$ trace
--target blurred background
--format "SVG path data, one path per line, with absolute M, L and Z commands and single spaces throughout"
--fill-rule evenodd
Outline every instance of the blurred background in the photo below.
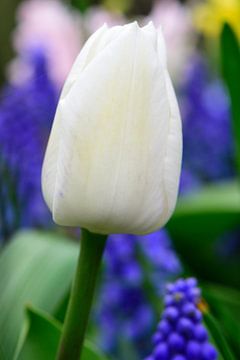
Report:
M 43 157 L 61 89 L 74 60 L 89 36 L 106 22 L 110 26 L 127 23 L 136 19 L 142 26 L 152 20 L 156 27 L 161 26 L 166 40 L 169 70 L 177 95 L 182 116 L 184 144 L 183 161 L 178 203 L 174 216 L 164 229 L 147 236 L 118 235 L 110 236 L 105 254 L 101 277 L 88 335 L 114 360 L 141 359 L 148 355 L 152 348 L 151 338 L 161 315 L 163 290 L 166 282 L 184 275 L 196 276 L 200 282 L 204 297 L 235 358 L 240 359 L 240 196 L 239 187 L 240 159 L 240 54 L 238 41 L 240 36 L 240 0 L 179 1 L 175 0 L 12 0 L 1 0 L 0 5 L 0 214 L 0 239 L 2 250 L 0 261 L 0 335 L 2 342 L 0 349 L 0 359 L 11 359 L 24 321 L 24 305 L 29 303 L 52 314 L 59 322 L 63 320 L 77 254 L 77 247 L 80 231 L 56 228 L 42 198 L 40 182 Z

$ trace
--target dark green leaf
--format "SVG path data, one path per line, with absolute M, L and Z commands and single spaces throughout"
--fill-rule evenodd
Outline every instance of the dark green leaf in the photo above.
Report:
M 234 134 L 235 138 L 236 152 L 236 158 L 238 171 L 240 176 L 240 50 L 237 37 L 231 27 L 227 24 L 225 24 L 221 36 L 221 56 L 223 76 L 229 92 L 231 100 L 231 106 L 233 125 Z
M 240 358 L 240 344 L 239 340 L 240 328 L 240 292 L 234 289 L 229 288 L 212 284 L 202 284 L 203 295 L 210 307 L 211 312 L 218 320 L 225 333 L 229 343 L 237 355 L 237 358 Z
M 83 13 L 90 7 L 91 4 L 92 6 L 93 0 L 72 0 L 72 5 L 76 7 L 78 9 Z
M 58 309 L 59 305 L 69 290 L 76 264 L 79 250 L 78 245 L 70 241 L 65 239 L 60 235 L 33 231 L 19 233 L 3 251 L 0 258 L 0 322 L 0 360 L 12 360 L 15 349 L 24 318 L 24 306 L 27 304 L 32 304 L 52 314 Z
M 55 359 L 61 332 L 61 324 L 48 314 L 38 309 L 31 307 L 27 307 L 26 319 L 20 341 L 18 346 L 18 350 L 15 355 L 15 360 L 53 360 Z M 87 339 L 85 342 L 81 360 L 106 360 L 105 356 L 89 341 Z
M 240 225 L 240 190 L 237 183 L 225 183 L 203 188 L 198 192 L 191 195 L 180 198 L 175 211 L 167 226 L 177 251 L 186 266 L 201 279 L 206 279 L 209 281 L 217 281 L 228 284 L 232 286 L 240 287 L 240 263 L 238 258 L 229 259 L 216 253 L 217 249 L 216 241 L 223 233 L 233 229 Z
M 230 348 L 228 344 L 218 323 L 211 314 L 207 313 L 204 316 L 204 320 L 207 327 L 210 333 L 212 338 L 224 360 L 235 360 L 235 357 Z
M 15 25 L 16 20 L 15 16 L 17 7 L 18 7 L 22 0 L 16 0 L 6 1 L 0 0 L 0 12 L 1 16 L 0 27 L 0 47 L 1 51 L 0 62 L 0 86 L 2 86 L 3 81 L 6 77 L 6 65 L 11 59 L 14 53 L 12 46 L 13 45 L 12 41 L 12 37 L 11 35 Z

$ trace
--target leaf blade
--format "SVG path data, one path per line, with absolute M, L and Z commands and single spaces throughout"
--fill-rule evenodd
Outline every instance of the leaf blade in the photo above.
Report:
M 236 159 L 237 169 L 240 176 L 240 50 L 237 37 L 229 24 L 225 23 L 221 34 L 220 41 L 220 45 L 221 61 L 223 77 L 229 92 L 231 103 L 232 121 L 235 139 L 236 155 Z
M 240 270 L 240 265 L 237 257 L 229 259 L 219 254 L 216 257 L 219 237 L 226 232 L 234 230 L 239 225 L 240 213 L 240 190 L 237 182 L 229 182 L 205 187 L 196 193 L 180 198 L 178 202 L 177 207 L 172 217 L 168 223 L 167 227 L 176 250 L 186 268 L 189 268 L 199 279 L 203 279 L 207 281 L 223 283 L 233 287 L 240 288 L 240 280 L 239 276 Z
M 26 303 L 33 304 L 53 314 L 57 308 L 59 303 L 69 289 L 77 261 L 78 249 L 78 245 L 74 244 L 60 236 L 59 238 L 55 235 L 48 233 L 41 233 L 34 231 L 20 232 L 16 237 L 2 253 L 0 259 L 0 271 L 1 275 L 0 282 L 0 306 L 2 310 L 0 313 L 0 352 L 3 360 L 11 360 L 13 356 L 18 339 L 20 330 L 24 319 L 24 307 Z
M 15 356 L 15 360 L 43 360 L 54 360 L 55 358 L 61 333 L 61 324 L 49 314 L 39 309 L 37 309 L 29 305 L 26 309 L 26 319 L 28 330 L 22 338 L 22 340 L 19 345 L 19 349 Z M 87 339 L 84 344 L 83 354 L 82 352 L 81 360 L 106 360 L 106 357 Z

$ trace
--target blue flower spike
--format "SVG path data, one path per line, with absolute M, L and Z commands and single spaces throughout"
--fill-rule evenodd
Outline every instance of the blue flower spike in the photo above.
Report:
M 207 331 L 202 322 L 202 310 L 206 309 L 206 305 L 201 301 L 201 293 L 196 278 L 189 278 L 187 279 L 180 279 L 166 286 L 166 293 L 164 301 L 165 306 L 160 323 L 158 325 L 157 330 L 153 337 L 153 342 L 154 348 L 152 354 L 144 360 L 216 360 L 218 355 L 216 350 L 212 344 L 210 344 Z

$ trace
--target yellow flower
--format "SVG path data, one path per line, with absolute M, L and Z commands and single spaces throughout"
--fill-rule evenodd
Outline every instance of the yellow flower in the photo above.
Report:
M 240 39 L 240 0 L 208 0 L 203 3 L 196 6 L 193 15 L 195 24 L 198 30 L 202 32 L 208 36 L 214 37 L 218 36 L 225 22 L 229 23 Z
M 104 0 L 103 3 L 103 4 L 108 10 L 119 13 L 123 13 L 127 11 L 131 7 L 132 3 L 132 0 Z

